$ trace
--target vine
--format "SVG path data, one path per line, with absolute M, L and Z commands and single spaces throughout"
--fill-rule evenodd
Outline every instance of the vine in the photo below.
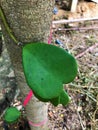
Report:
M 12 34 L 12 30 L 10 29 L 6 19 L 3 12 L 2 8 L 0 6 L 0 16 L 7 31 L 12 40 L 18 45 L 21 43 L 15 38 L 16 37 Z

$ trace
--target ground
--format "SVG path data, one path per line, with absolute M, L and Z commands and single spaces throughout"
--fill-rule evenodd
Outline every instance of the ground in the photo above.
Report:
M 63 25 L 59 24 L 59 26 L 55 25 L 54 28 L 53 34 L 52 43 L 55 43 L 55 40 L 58 39 L 63 43 L 63 47 L 66 49 L 76 57 L 78 65 L 79 71 L 78 69 L 78 74 L 75 80 L 71 83 L 67 85 L 65 85 L 65 88 L 68 92 L 71 98 L 71 101 L 68 106 L 64 107 L 63 106 L 53 107 L 50 103 L 49 109 L 50 129 L 53 130 L 98 130 L 98 33 L 97 29 L 98 25 L 98 21 L 89 21 L 85 22 L 76 24 L 72 24 L 72 28 L 67 24 Z M 59 14 L 57 14 L 57 19 L 59 19 Z M 61 19 L 61 15 L 60 13 L 60 17 Z
M 78 67 L 78 74 L 74 81 L 66 85 L 64 85 L 64 87 L 67 91 L 71 97 L 71 101 L 68 105 L 64 107 L 61 105 L 55 107 L 50 104 L 48 109 L 49 125 L 50 130 L 98 130 L 98 33 L 97 29 L 98 25 L 98 21 L 89 21 L 79 24 L 76 28 L 75 26 L 75 30 L 68 30 L 69 29 L 70 29 L 68 24 L 62 25 L 60 23 L 59 27 L 55 25 L 55 28 L 53 29 L 52 42 L 55 46 L 56 45 L 54 40 L 59 39 L 63 44 L 64 49 L 66 49 L 75 56 L 77 61 Z M 3 86 L 15 86 L 15 79 L 11 65 L 7 54 L 7 53 L 5 48 L 3 52 L 3 57 L 0 58 L 0 84 L 4 84 L 1 87 L 4 93 L 8 89 L 3 89 Z M 0 91 L 0 98 L 2 98 L 2 95 Z M 61 32 L 58 28 L 62 28 Z M 6 68 L 10 68 L 7 71 Z M 62 44 L 59 45 L 60 48 Z M 8 80 L 9 81 L 11 82 L 9 84 Z M 85 29 L 82 28 L 85 27 Z M 66 30 L 63 29 L 68 29 Z M 21 104 L 20 102 L 19 105 Z M 1 121 L 2 123 L 2 118 Z
M 79 69 L 78 74 L 75 80 L 71 83 L 67 85 L 65 85 L 65 88 L 68 92 L 72 99 L 68 106 L 64 107 L 60 106 L 56 107 L 53 107 L 51 104 L 49 107 L 49 114 L 50 124 L 51 130 L 97 130 L 98 128 L 98 36 L 98 31 L 94 30 L 84 30 L 80 31 L 76 30 L 78 31 L 62 31 L 64 32 L 58 31 L 53 33 L 54 37 L 53 36 L 53 41 L 55 41 L 55 38 L 59 39 L 60 41 L 64 43 L 65 48 L 67 49 L 76 57 L 78 64 Z M 91 26 L 91 24 L 87 25 L 85 26 Z

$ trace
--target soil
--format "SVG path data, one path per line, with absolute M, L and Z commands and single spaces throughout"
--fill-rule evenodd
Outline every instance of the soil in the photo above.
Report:
M 70 52 L 70 53 L 76 57 L 79 69 L 78 74 L 76 78 L 73 82 L 66 85 L 65 86 L 65 91 L 66 89 L 71 98 L 71 102 L 65 107 L 64 107 L 60 105 L 57 107 L 53 107 L 50 103 L 49 108 L 49 116 L 50 126 L 49 124 L 50 130 L 98 130 L 98 31 L 96 30 L 98 26 L 98 21 L 85 21 L 87 22 L 78 23 L 76 27 L 76 24 L 72 24 L 72 27 L 70 26 L 71 24 L 66 24 L 62 25 L 60 24 L 56 26 L 57 25 L 52 26 L 54 27 L 52 42 L 56 45 L 55 42 L 58 38 L 63 45 L 63 48 Z M 64 20 L 64 11 L 61 11 L 61 8 L 60 8 L 57 15 L 53 17 L 59 20 L 63 17 Z M 57 45 L 60 46 L 60 45 L 61 44 Z
M 50 129 L 53 130 L 98 130 L 98 31 L 94 30 L 82 30 L 79 31 L 67 31 L 60 32 L 62 31 L 57 31 L 53 33 L 53 43 L 55 40 L 55 38 L 60 40 L 64 45 L 64 47 L 68 50 L 76 57 L 78 64 L 79 69 L 78 74 L 76 78 L 72 83 L 65 85 L 65 88 L 71 97 L 71 101 L 68 106 L 64 107 L 63 106 L 53 107 L 50 103 L 49 109 Z M 89 51 L 85 51 L 89 48 L 90 48 L 92 47 Z M 93 48 L 96 45 L 97 45 L 97 47 Z M 96 26 L 98 25 L 96 22 Z M 91 26 L 91 25 L 92 24 L 88 25 Z
M 79 71 L 78 69 L 78 74 L 76 78 L 73 82 L 68 84 L 64 87 L 67 91 L 69 94 L 71 98 L 71 102 L 65 107 L 64 107 L 60 105 L 58 107 L 54 107 L 50 103 L 48 112 L 49 116 L 50 126 L 49 124 L 50 130 L 98 130 L 98 32 L 97 30 L 98 26 L 98 22 L 97 20 L 95 21 L 90 21 L 79 23 L 77 25 L 73 23 L 71 28 L 70 24 L 58 25 L 54 25 L 54 28 L 52 41 L 56 46 L 55 42 L 58 38 L 62 44 L 64 49 L 68 50 L 71 54 L 75 56 L 77 60 Z M 62 9 L 61 7 L 58 12 L 58 13 L 54 18 L 58 19 L 58 20 L 62 18 L 64 19 L 64 11 L 66 10 L 61 11 Z M 60 7 L 63 5 L 61 3 Z M 60 47 L 60 43 L 58 46 Z
M 62 47 L 68 51 L 73 55 L 76 57 L 78 65 L 78 74 L 75 80 L 72 82 L 66 85 L 64 85 L 65 90 L 67 91 L 71 98 L 71 102 L 66 106 L 59 105 L 56 107 L 52 106 L 54 105 L 49 104 L 48 112 L 49 124 L 49 129 L 52 130 L 98 130 L 98 32 L 96 28 L 98 28 L 98 21 L 91 21 L 87 22 L 84 22 L 78 25 L 75 30 L 71 29 L 71 30 L 67 30 L 71 28 L 67 24 L 56 26 L 56 24 L 53 30 L 52 43 L 57 46 Z M 60 40 L 62 44 L 57 44 L 54 42 L 58 39 Z M 26 120 L 21 119 L 20 124 L 22 124 L 21 120 L 22 121 L 25 122 Z M 58 28 L 62 28 L 63 30 L 58 30 Z M 25 125 L 19 125 L 23 128 L 24 126 Z M 12 75 L 12 71 L 8 72 Z M 82 28 L 85 27 L 85 29 L 80 29 L 78 28 Z M 4 124 L 1 119 L 1 125 L 2 123 Z M 5 75 L 8 75 L 8 73 L 5 73 Z M 24 128 L 29 130 L 29 126 L 28 128 Z M 11 67 L 9 64 L 9 68 Z M 92 29 L 89 28 L 93 27 L 92 28 Z M 64 30 L 64 29 L 68 29 L 66 30 Z M 16 129 L 19 130 L 19 128 Z

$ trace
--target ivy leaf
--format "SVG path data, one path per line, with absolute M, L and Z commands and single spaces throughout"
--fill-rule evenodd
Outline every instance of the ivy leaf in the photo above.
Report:
M 22 54 L 23 62 L 23 67 L 26 79 L 29 86 L 34 92 L 36 96 L 43 100 L 44 100 L 48 101 L 56 98 L 60 96 L 61 97 L 62 97 L 61 95 L 63 88 L 63 84 L 69 83 L 69 82 L 73 81 L 77 74 L 77 64 L 75 59 L 73 56 L 63 49 L 56 46 L 44 43 L 29 43 L 31 44 L 26 44 L 23 48 Z M 60 99 L 60 103 L 63 103 L 62 98 Z

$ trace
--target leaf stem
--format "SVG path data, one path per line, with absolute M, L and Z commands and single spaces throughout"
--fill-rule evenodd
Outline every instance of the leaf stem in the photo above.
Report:
M 9 35 L 16 44 L 20 43 L 16 40 L 16 39 L 14 35 L 13 35 L 11 30 L 8 25 L 5 17 L 2 9 L 1 8 L 0 6 L 0 16 L 7 31 Z

